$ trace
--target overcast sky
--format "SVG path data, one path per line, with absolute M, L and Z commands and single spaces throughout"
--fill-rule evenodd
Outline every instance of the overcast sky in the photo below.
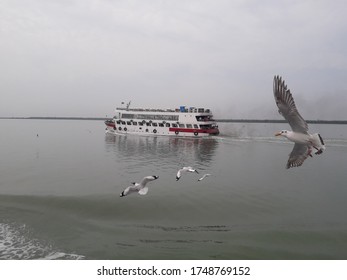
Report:
M 347 6 L 344 0 L 287 0 L 174 0 L 140 0 L 136 1 L 106 0 L 0 0 L 0 116 L 66 116 L 99 117 L 112 116 L 116 106 L 131 100 L 134 107 L 173 108 L 182 105 L 210 108 L 218 118 L 280 118 L 273 98 L 272 87 L 273 75 L 282 75 L 294 96 L 298 108 L 305 119 L 347 119 Z

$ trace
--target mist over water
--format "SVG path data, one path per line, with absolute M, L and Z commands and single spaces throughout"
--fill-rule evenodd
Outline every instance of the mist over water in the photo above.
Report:
M 2 159 L 0 163 L 0 259 L 229 259 L 346 259 L 347 255 L 346 191 L 347 135 L 345 126 L 333 125 L 310 125 L 310 131 L 320 133 L 326 142 L 327 149 L 322 155 L 307 159 L 302 167 L 286 170 L 285 165 L 293 144 L 273 136 L 276 131 L 288 128 L 286 124 L 244 124 L 226 123 L 220 124 L 221 136 L 203 139 L 196 138 L 147 137 L 132 135 L 105 135 L 103 122 L 94 121 L 0 120 L 0 129 L 7 132 L 0 135 L 0 143 Z M 158 175 L 159 179 L 149 184 L 149 191 L 146 196 L 132 195 L 121 198 L 118 194 L 132 182 L 141 180 L 146 175 Z M 175 176 L 178 168 L 189 165 L 197 168 L 201 174 L 185 174 L 176 183 Z M 196 181 L 205 173 L 213 174 L 201 182 Z

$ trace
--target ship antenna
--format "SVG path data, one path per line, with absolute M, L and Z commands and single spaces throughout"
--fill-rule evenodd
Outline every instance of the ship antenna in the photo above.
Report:
M 131 103 L 131 101 L 129 101 L 126 106 L 126 110 L 128 110 Z

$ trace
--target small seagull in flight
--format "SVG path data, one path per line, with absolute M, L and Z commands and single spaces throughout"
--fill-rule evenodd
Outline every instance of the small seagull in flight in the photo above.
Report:
M 211 174 L 204 174 L 200 179 L 199 177 L 198 181 L 202 181 L 204 179 L 209 176 L 211 176 Z
M 154 175 L 152 176 L 147 176 L 142 179 L 140 183 L 132 182 L 133 185 L 126 188 L 120 195 L 120 197 L 123 197 L 132 193 L 136 192 L 140 194 L 141 195 L 146 195 L 148 191 L 148 187 L 146 187 L 146 184 L 151 181 L 155 180 L 159 178 L 159 176 Z
M 312 157 L 312 150 L 315 149 L 317 155 L 322 154 L 325 149 L 325 145 L 323 140 L 319 133 L 310 134 L 308 131 L 308 124 L 299 113 L 296 107 L 294 100 L 290 91 L 282 78 L 278 76 L 275 76 L 273 86 L 274 98 L 280 114 L 282 115 L 289 124 L 293 131 L 285 130 L 276 133 L 275 136 L 282 136 L 295 143 L 292 151 L 287 162 L 286 168 L 296 167 L 301 166 L 308 156 Z
M 176 177 L 176 181 L 178 181 L 182 175 L 182 172 L 194 172 L 199 174 L 199 172 L 195 169 L 193 169 L 193 168 L 189 166 L 190 167 L 184 167 L 179 170 L 178 171 Z

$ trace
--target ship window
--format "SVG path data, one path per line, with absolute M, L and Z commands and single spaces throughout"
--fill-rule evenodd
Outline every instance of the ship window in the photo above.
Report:
M 174 128 L 178 127 L 176 123 L 172 123 L 172 127 L 176 127 Z
M 118 120 L 115 122 L 118 124 L 122 123 Z
M 194 124 L 194 128 L 198 128 L 198 125 L 196 124 Z
M 152 123 L 152 126 L 157 127 L 159 125 L 156 123 Z
M 146 126 L 151 126 L 151 123 L 147 122 L 149 123 L 146 123 Z
M 137 122 L 133 122 L 133 125 L 137 125 Z
M 120 122 L 124 125 L 127 123 L 124 121 Z
M 127 121 L 127 125 L 131 125 L 132 123 L 129 121 Z
M 187 124 L 186 127 L 188 128 L 192 128 L 192 124 Z
M 133 119 L 134 118 L 134 114 L 130 114 L 124 113 L 122 114 L 122 118 L 129 119 Z
M 183 124 L 179 124 L 180 129 L 181 128 L 185 128 L 185 125 Z
M 139 122 L 139 126 L 143 126 L 143 123 L 141 122 Z
M 166 123 L 166 127 L 170 127 L 170 123 Z
M 159 127 L 164 127 L 164 124 L 163 123 L 159 123 Z

